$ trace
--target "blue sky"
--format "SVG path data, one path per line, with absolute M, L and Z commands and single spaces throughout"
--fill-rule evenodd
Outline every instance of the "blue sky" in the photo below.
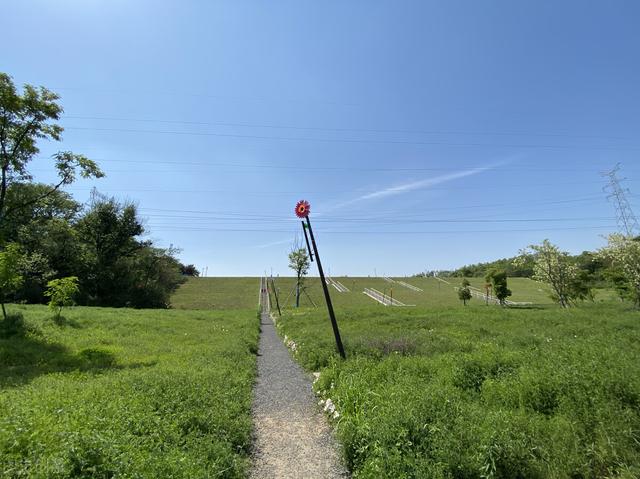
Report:
M 0 58 L 0 70 L 12 75 L 17 83 L 44 85 L 62 95 L 65 131 L 63 144 L 44 144 L 31 169 L 38 181 L 53 181 L 49 155 L 62 148 L 86 154 L 100 163 L 108 177 L 98 181 L 80 181 L 68 189 L 79 201 L 86 201 L 91 188 L 138 203 L 150 237 L 160 245 L 182 247 L 181 260 L 208 268 L 208 275 L 288 274 L 286 254 L 301 228 L 292 211 L 298 198 L 311 201 L 313 222 L 325 269 L 336 275 L 402 275 L 515 255 L 521 248 L 547 238 L 573 253 L 603 245 L 603 235 L 616 229 L 613 206 L 607 201 L 600 172 L 620 162 L 634 207 L 640 194 L 640 3 L 633 1 L 572 2 L 506 1 L 221 1 L 31 0 L 3 3 L 3 34 L 9 41 Z

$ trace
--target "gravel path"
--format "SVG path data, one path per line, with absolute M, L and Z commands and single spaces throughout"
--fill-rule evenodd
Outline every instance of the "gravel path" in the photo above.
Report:
M 267 313 L 263 313 L 261 319 L 261 332 L 258 362 L 258 375 L 253 406 L 253 415 L 255 440 L 251 478 L 341 478 L 349 477 L 341 463 L 337 445 L 329 425 L 317 406 L 317 399 L 312 390 L 310 377 L 293 361 L 282 341 L 277 335 L 274 325 Z

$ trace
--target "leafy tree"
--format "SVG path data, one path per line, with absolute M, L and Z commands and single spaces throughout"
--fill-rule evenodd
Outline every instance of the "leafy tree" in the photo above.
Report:
M 310 259 L 306 248 L 295 245 L 289 255 L 289 267 L 296 273 L 296 308 L 299 307 L 300 301 L 300 296 L 302 291 L 304 279 L 308 272 L 310 265 Z
M 80 279 L 81 301 L 87 304 L 109 306 L 128 306 L 140 308 L 151 307 L 168 307 L 171 293 L 185 280 L 180 273 L 180 263 L 175 257 L 177 250 L 172 248 L 164 249 L 155 247 L 151 241 L 142 241 L 137 238 L 144 232 L 141 221 L 138 217 L 135 205 L 119 202 L 115 199 L 93 194 L 91 208 L 78 221 L 75 227 L 81 253 L 81 267 L 78 275 Z
M 169 307 L 171 294 L 185 279 L 180 271 L 180 262 L 174 257 L 178 250 L 172 248 L 166 249 L 153 247 L 150 243 L 143 243 L 129 261 L 132 280 L 132 288 L 128 295 L 128 305 L 138 308 L 164 308 Z
M 37 254 L 45 258 L 50 270 L 58 277 L 77 276 L 83 268 L 84 261 L 83 250 L 78 233 L 73 224 L 63 219 L 53 219 L 44 221 L 35 221 L 20 228 L 16 241 L 20 243 L 28 254 L 32 255 Z
M 19 269 L 22 258 L 22 253 L 18 244 L 11 243 L 6 246 L 4 250 L 0 252 L 0 303 L 5 322 L 7 318 L 5 306 L 6 301 L 20 288 L 23 282 L 23 278 L 19 273 Z
M 494 295 L 499 301 L 501 305 L 505 305 L 506 298 L 512 295 L 512 293 L 507 284 L 507 275 L 506 271 L 502 270 L 492 270 L 487 273 L 485 280 L 486 282 L 491 284 Z
M 575 292 L 572 288 L 578 273 L 578 267 L 571 260 L 570 254 L 562 251 L 546 239 L 539 245 L 530 245 L 528 248 L 521 251 L 521 255 L 516 259 L 516 263 L 520 263 L 528 261 L 533 261 L 534 267 L 533 279 L 547 284 L 552 288 L 552 293 L 551 297 L 564 308 L 570 307 L 575 297 Z
M 52 270 L 46 257 L 39 252 L 33 252 L 31 253 L 24 253 L 19 263 L 19 273 L 23 279 L 21 286 L 13 296 L 13 300 L 31 303 L 42 303 L 44 298 L 44 293 L 46 288 L 47 282 L 55 276 L 55 271 Z
M 469 287 L 470 286 L 470 282 L 465 278 L 464 278 L 461 284 L 461 286 L 458 290 L 458 296 L 461 301 L 463 301 L 464 306 L 466 306 L 468 301 L 472 299 L 472 296 L 471 291 Z
M 54 318 L 57 322 L 60 320 L 63 307 L 67 306 L 72 306 L 74 303 L 73 297 L 79 293 L 78 277 L 72 276 L 49 281 L 47 285 L 47 289 L 44 295 L 50 298 L 48 305 L 50 310 L 54 313 Z
M 136 208 L 133 204 L 121 204 L 113 198 L 106 198 L 94 193 L 90 209 L 77 223 L 76 228 L 79 239 L 82 245 L 82 270 L 79 275 L 81 287 L 85 296 L 85 301 L 89 304 L 109 306 L 125 306 L 129 300 L 130 292 L 135 285 L 135 278 L 131 267 L 134 255 L 143 246 L 136 239 L 144 230 L 141 222 L 138 218 Z
M 629 300 L 633 301 L 634 297 L 631 285 L 630 285 L 624 272 L 616 265 L 616 266 L 611 265 L 604 273 L 604 277 L 613 287 L 621 301 Z
M 600 256 L 611 260 L 613 266 L 617 269 L 618 277 L 622 284 L 626 283 L 627 294 L 631 297 L 636 307 L 640 307 L 640 238 L 632 238 L 619 234 L 613 234 L 608 237 L 608 245 L 599 251 Z
M 60 141 L 63 129 L 57 122 L 63 110 L 58 102 L 59 96 L 45 88 L 25 85 L 22 95 L 18 92 L 10 76 L 0 72 L 0 225 L 8 214 L 24 205 L 15 203 L 9 211 L 7 207 L 7 194 L 10 186 L 15 182 L 24 182 L 32 179 L 27 169 L 28 163 L 39 153 L 38 140 L 47 140 Z M 53 155 L 54 164 L 60 181 L 36 197 L 26 201 L 35 201 L 48 196 L 61 187 L 72 183 L 78 174 L 85 178 L 105 176 L 95 162 L 82 155 L 75 154 L 69 151 L 62 151 Z
M 200 273 L 195 266 L 196 265 L 190 264 L 188 265 L 180 264 L 180 273 L 186 276 L 199 277 Z
M 508 277 L 531 277 L 533 274 L 533 262 L 529 260 L 514 265 L 514 258 L 498 259 L 492 262 L 472 264 L 464 266 L 452 272 L 442 272 L 440 276 L 467 277 L 485 277 L 491 270 L 502 270 L 506 271 Z
M 4 241 L 13 241 L 20 242 L 19 234 L 21 229 L 35 225 L 39 226 L 53 220 L 62 221 L 68 224 L 76 219 L 81 208 L 80 204 L 73 199 L 69 193 L 59 190 L 51 192 L 52 186 L 47 184 L 22 182 L 9 185 L 5 202 L 7 212 L 1 225 L 1 236 Z
M 570 284 L 570 296 L 575 300 L 585 301 L 586 300 L 595 301 L 595 295 L 593 291 L 594 277 L 588 270 L 583 269 L 579 269 Z
M 53 278 L 77 275 L 80 268 L 81 256 L 78 241 L 72 223 L 77 217 L 80 206 L 67 192 L 55 191 L 47 196 L 42 195 L 50 189 L 50 185 L 27 183 L 14 183 L 9 187 L 6 202 L 8 212 L 2 225 L 0 237 L 4 240 L 19 243 L 25 256 L 21 262 L 20 272 L 24 279 L 23 285 L 15 294 L 14 300 L 34 303 L 45 302 L 44 292 L 48 281 Z M 23 205 L 14 209 L 13 205 Z
M 575 256 L 576 264 L 581 271 L 585 271 L 588 275 L 590 283 L 600 282 L 604 281 L 604 273 L 610 262 L 605 258 L 601 257 L 597 252 L 584 251 L 579 255 Z

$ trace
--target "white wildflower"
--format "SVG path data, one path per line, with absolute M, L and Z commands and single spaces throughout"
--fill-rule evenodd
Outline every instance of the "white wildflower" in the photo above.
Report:
M 336 409 L 334 404 L 331 399 L 327 399 L 324 407 L 324 411 L 330 414 L 332 414 L 334 413 Z

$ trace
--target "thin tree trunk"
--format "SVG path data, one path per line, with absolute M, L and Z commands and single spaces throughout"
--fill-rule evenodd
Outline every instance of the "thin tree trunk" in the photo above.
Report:
M 5 322 L 7 319 L 7 315 L 4 302 L 3 302 L 1 303 L 0 303 L 2 307 L 2 311 Z

